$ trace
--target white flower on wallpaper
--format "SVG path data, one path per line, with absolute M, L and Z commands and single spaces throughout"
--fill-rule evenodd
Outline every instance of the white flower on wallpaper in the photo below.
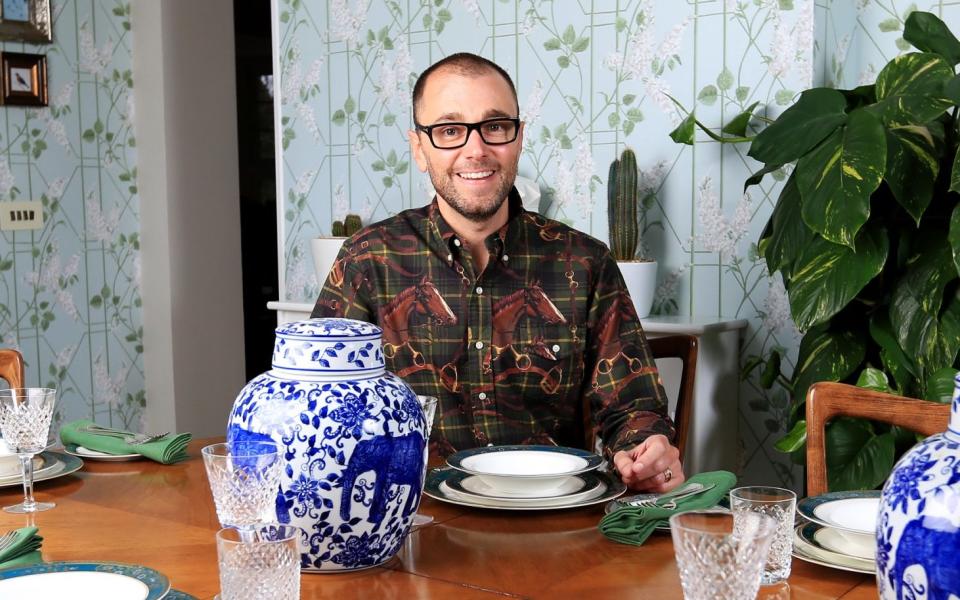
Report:
M 812 61 L 814 34 L 814 0 L 804 0 L 799 3 L 800 8 L 796 21 L 791 24 L 786 18 L 786 12 L 776 5 L 771 14 L 774 24 L 774 34 L 770 44 L 770 55 L 767 70 L 776 77 L 785 78 L 793 71 L 801 87 L 811 87 L 813 79 Z
M 294 190 L 297 195 L 304 196 L 308 194 L 313 183 L 313 181 L 319 169 L 310 169 L 301 174 L 297 179 L 294 185 Z
M 348 213 L 350 208 L 350 204 L 346 192 L 342 183 L 338 183 L 334 191 L 331 220 L 333 221 L 340 220 L 342 221 Z
M 15 179 L 9 167 L 9 163 L 5 160 L 0 160 L 0 198 L 7 197 L 10 193 L 11 189 L 15 186 Z
M 383 52 L 380 57 L 380 77 L 377 92 L 379 98 L 386 105 L 391 107 L 395 110 L 404 111 L 409 110 L 409 98 L 410 92 L 409 79 L 413 69 L 413 61 L 409 51 L 405 36 L 397 36 L 395 43 L 395 49 L 391 58 L 387 58 Z
M 122 115 L 123 121 L 129 124 L 133 124 L 135 119 L 135 102 L 133 93 L 127 93 L 125 100 L 125 110 Z
M 462 3 L 465 9 L 474 19 L 477 25 L 483 24 L 483 15 L 481 11 L 477 0 L 461 0 Z
M 331 17 L 330 30 L 336 40 L 345 42 L 348 48 L 359 46 L 360 32 L 366 24 L 368 5 L 367 0 L 330 0 L 329 7 Z
M 523 19 L 519 25 L 518 32 L 519 36 L 526 36 L 537 26 L 537 18 L 534 10 L 528 10 Z
M 286 297 L 299 298 L 315 297 L 320 289 L 313 268 L 311 256 L 303 240 L 299 240 L 288 257 L 286 275 Z
M 93 36 L 90 32 L 86 22 L 80 25 L 79 35 L 80 64 L 81 70 L 96 75 L 101 76 L 105 74 L 108 66 L 111 62 L 114 50 L 114 45 L 111 39 L 98 49 L 95 44 Z
M 784 329 L 793 334 L 797 333 L 796 328 L 791 315 L 788 295 L 779 272 L 775 277 L 770 278 L 766 297 L 764 301 L 764 309 L 761 314 L 764 327 L 772 331 L 778 331 Z
M 48 184 L 46 194 L 49 200 L 53 200 L 61 198 L 66 185 L 66 179 L 63 177 L 57 177 Z
M 878 73 L 875 66 L 871 63 L 863 70 L 859 73 L 858 78 L 857 85 L 866 85 L 875 83 Z
M 660 282 L 657 286 L 654 293 L 654 305 L 661 306 L 675 299 L 678 288 L 683 276 L 690 266 L 685 264 L 668 273 Z
M 113 242 L 115 238 L 115 233 L 119 224 L 121 213 L 120 208 L 115 206 L 106 214 L 101 210 L 98 199 L 92 190 L 86 197 L 85 204 L 87 223 L 87 238 L 93 240 L 108 244 Z
M 111 376 L 102 355 L 98 355 L 93 364 L 94 392 L 94 400 L 108 406 L 112 409 L 120 406 L 123 395 L 126 389 L 125 384 L 130 368 L 118 369 L 114 368 L 115 375 Z
M 315 141 L 320 142 L 322 141 L 322 136 L 312 107 L 305 102 L 297 101 L 296 106 L 297 112 L 305 127 L 310 133 Z
M 48 291 L 54 295 L 56 303 L 65 314 L 75 321 L 79 321 L 79 313 L 72 294 L 66 288 L 66 282 L 72 277 L 78 273 L 80 258 L 78 254 L 73 254 L 66 264 L 62 264 L 59 248 L 55 242 L 51 242 L 50 251 L 42 254 L 39 270 L 29 272 L 24 275 L 25 283 L 38 294 Z
M 65 368 L 69 366 L 73 359 L 75 353 L 78 347 L 75 345 L 67 345 L 60 350 L 55 356 L 53 360 L 54 365 L 59 368 Z
M 734 216 L 731 220 L 725 215 L 714 187 L 712 178 L 708 175 L 701 179 L 697 191 L 697 216 L 700 232 L 695 237 L 695 241 L 705 250 L 719 253 L 725 259 L 735 255 L 739 243 L 748 233 L 752 213 L 749 194 L 743 194 L 736 207 Z
M 587 218 L 593 211 L 593 202 L 591 186 L 595 171 L 594 160 L 586 136 L 578 136 L 575 141 L 576 145 L 576 154 L 573 163 L 568 163 L 565 157 L 561 157 L 558 162 L 555 185 L 556 199 L 558 208 L 565 210 L 576 210 L 582 218 Z
M 520 118 L 525 124 L 527 128 L 531 127 L 536 123 L 540 116 L 543 105 L 544 98 L 543 89 L 541 81 L 538 78 L 534 83 L 531 90 L 521 108 L 520 113 Z
M 74 82 L 68 82 L 63 85 L 51 100 L 51 105 L 57 109 L 61 109 L 69 104 L 72 100 L 75 87 Z

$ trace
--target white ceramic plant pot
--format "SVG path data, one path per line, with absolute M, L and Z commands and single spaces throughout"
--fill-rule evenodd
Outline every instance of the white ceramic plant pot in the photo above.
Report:
M 656 287 L 657 263 L 654 259 L 649 261 L 617 261 L 620 269 L 639 318 L 646 318 L 650 313 Z
M 316 277 L 318 285 L 322 287 L 346 238 L 344 237 L 318 237 L 311 239 L 311 248 Z

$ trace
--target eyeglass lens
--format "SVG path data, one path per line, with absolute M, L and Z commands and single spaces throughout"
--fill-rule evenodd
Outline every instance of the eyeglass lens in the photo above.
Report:
M 513 121 L 508 119 L 501 119 L 484 121 L 479 123 L 471 124 L 454 123 L 442 124 L 432 127 L 430 131 L 432 142 L 439 148 L 453 148 L 465 145 L 472 129 L 477 129 L 485 143 L 494 145 L 512 142 L 516 138 L 517 128 Z

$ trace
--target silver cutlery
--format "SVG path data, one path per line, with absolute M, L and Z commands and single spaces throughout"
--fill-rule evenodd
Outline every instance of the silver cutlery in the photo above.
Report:
M 643 508 L 652 507 L 657 507 L 672 510 L 676 508 L 679 500 L 705 492 L 715 487 L 715 484 L 704 485 L 700 483 L 691 483 L 685 486 L 682 486 L 670 492 L 661 495 L 649 494 L 643 494 L 618 500 L 618 504 L 622 506 L 639 507 Z
M 162 439 L 168 436 L 171 433 L 167 432 L 157 434 L 137 433 L 94 425 L 84 426 L 78 430 L 82 432 L 123 439 L 127 443 L 133 445 L 139 445 L 148 443 Z
M 14 545 L 18 538 L 16 529 L 6 533 L 0 536 L 0 553 L 4 552 L 9 548 Z

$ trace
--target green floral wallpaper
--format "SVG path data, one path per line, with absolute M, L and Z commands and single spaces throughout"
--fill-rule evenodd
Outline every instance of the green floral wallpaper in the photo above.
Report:
M 701 134 L 693 147 L 675 145 L 667 134 L 694 108 L 700 120 L 717 128 L 756 101 L 774 117 L 802 90 L 813 85 L 852 86 L 872 79 L 887 59 L 906 49 L 899 35 L 908 10 L 931 10 L 956 29 L 960 27 L 960 7 L 949 1 L 897 2 L 890 0 L 596 0 L 505 0 L 331 1 L 274 0 L 280 72 L 273 85 L 282 116 L 282 287 L 285 301 L 313 301 L 318 288 L 309 253 L 309 238 L 329 232 L 331 221 L 351 211 L 370 222 L 426 202 L 431 193 L 429 180 L 412 167 L 404 132 L 410 127 L 409 90 L 417 74 L 440 57 L 458 51 L 473 51 L 500 63 L 516 80 L 527 135 L 519 173 L 541 189 L 540 211 L 606 240 L 605 180 L 609 163 L 625 145 L 636 149 L 646 197 L 644 251 L 660 262 L 655 310 L 661 313 L 748 319 L 750 325 L 743 338 L 741 364 L 748 365 L 779 350 L 784 356 L 783 371 L 789 375 L 799 342 L 781 280 L 771 278 L 755 247 L 786 174 L 780 171 L 743 195 L 743 181 L 757 166 L 746 155 L 747 146 L 720 146 Z M 786 393 L 776 387 L 764 389 L 757 369 L 741 385 L 742 468 L 746 479 L 797 485 L 799 472 L 771 446 L 784 432 L 789 410 Z
M 145 402 L 143 379 L 139 241 L 139 208 L 135 146 L 130 11 L 129 3 L 109 0 L 53 0 L 53 44 L 35 45 L 8 41 L 0 43 L 1 50 L 46 54 L 49 74 L 49 108 L 0 107 L 0 203 L 15 200 L 41 200 L 44 210 L 43 228 L 31 231 L 0 231 L 0 346 L 17 348 L 25 355 L 27 384 L 51 386 L 59 390 L 58 420 L 83 417 L 114 425 L 139 428 Z

